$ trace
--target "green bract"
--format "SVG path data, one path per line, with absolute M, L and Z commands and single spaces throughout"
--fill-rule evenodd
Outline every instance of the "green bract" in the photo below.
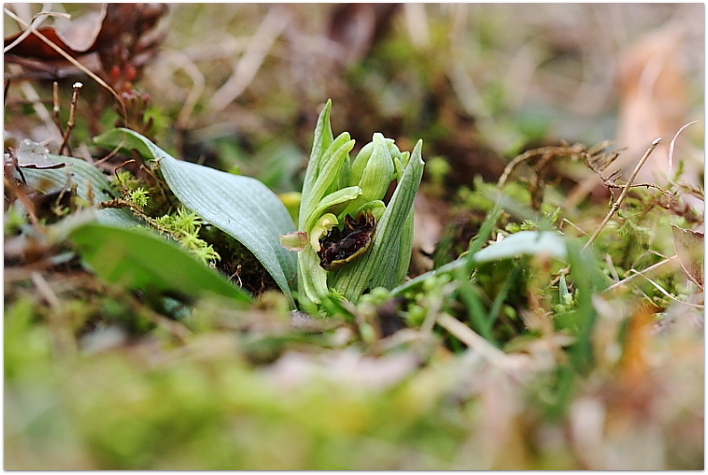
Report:
M 298 236 L 283 236 L 281 240 L 284 244 L 296 242 L 301 244 L 298 257 L 298 290 L 300 299 L 318 303 L 328 292 L 333 291 L 354 302 L 368 289 L 379 287 L 391 288 L 401 283 L 407 272 L 412 249 L 413 215 L 413 201 L 421 180 L 424 166 L 421 156 L 422 141 L 417 142 L 412 154 L 400 151 L 392 140 L 375 133 L 371 142 L 363 147 L 352 162 L 349 155 L 355 144 L 345 132 L 334 138 L 330 122 L 331 101 L 328 101 L 318 120 L 314 136 L 314 142 L 305 178 L 299 214 Z M 330 259 L 335 263 L 328 272 L 321 266 L 321 261 Z M 398 183 L 391 198 L 386 202 L 386 195 L 393 181 Z M 376 221 L 372 231 L 371 216 Z

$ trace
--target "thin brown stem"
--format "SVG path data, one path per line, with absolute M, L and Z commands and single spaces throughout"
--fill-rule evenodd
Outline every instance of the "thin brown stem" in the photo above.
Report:
M 59 149 L 59 154 L 61 155 L 66 147 L 70 154 L 72 152 L 68 146 L 68 141 L 71 133 L 75 125 L 75 120 L 77 104 L 78 102 L 79 92 L 83 85 L 80 81 L 73 84 L 73 90 L 70 108 L 70 112 L 69 117 L 67 124 L 67 128 L 63 135 L 63 140 L 61 145 Z
M 54 121 L 63 138 L 64 132 L 61 122 L 60 115 L 60 106 L 59 93 L 58 82 L 54 80 L 53 85 L 53 117 Z M 61 149 L 58 153 L 61 154 Z
M 658 138 L 652 142 L 652 143 L 633 171 L 616 202 L 613 205 L 611 209 L 594 233 L 584 246 L 583 250 L 587 249 L 594 242 L 610 220 L 619 209 L 626 198 L 632 186 L 631 186 L 641 169 L 657 146 L 658 146 L 662 138 Z

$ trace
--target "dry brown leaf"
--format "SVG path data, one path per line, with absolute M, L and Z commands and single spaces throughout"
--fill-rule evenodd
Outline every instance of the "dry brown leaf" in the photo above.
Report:
M 49 26 L 36 29 L 39 33 L 66 53 L 72 57 L 77 58 L 98 52 L 105 73 L 110 73 L 112 67 L 126 61 L 130 61 L 134 67 L 142 65 L 143 60 L 136 60 L 135 56 L 153 46 L 154 40 L 145 40 L 147 33 L 167 11 L 166 4 L 132 4 L 128 3 L 116 4 L 102 4 L 100 10 L 87 13 L 70 22 L 64 27 Z M 5 53 L 6 61 L 21 64 L 27 68 L 42 72 L 57 73 L 59 67 L 71 65 L 63 56 L 34 33 L 30 33 Z M 4 47 L 12 45 L 25 31 L 5 38 Z M 51 66 L 45 63 L 50 62 Z
M 676 225 L 672 225 L 675 249 L 681 266 L 688 277 L 702 289 L 704 280 L 703 274 L 704 258 L 704 234 L 697 232 L 680 228 Z
M 153 25 L 158 18 L 164 13 L 165 7 L 156 8 L 138 4 L 103 4 L 99 11 L 87 13 L 61 28 L 50 26 L 39 28 L 38 31 L 70 55 L 75 57 L 96 51 L 120 40 L 120 34 L 135 28 L 141 23 L 148 22 Z M 35 33 L 31 33 L 6 53 L 16 56 L 48 60 L 64 60 L 62 56 L 43 41 Z M 4 43 L 6 47 L 14 42 L 24 32 L 20 32 L 5 38 Z

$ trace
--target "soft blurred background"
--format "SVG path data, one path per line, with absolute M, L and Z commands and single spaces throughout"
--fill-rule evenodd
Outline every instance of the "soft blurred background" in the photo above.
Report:
M 289 167 L 305 167 L 301 157 L 308 150 L 315 119 L 325 99 L 334 99 L 333 129 L 349 131 L 360 144 L 377 131 L 406 144 L 423 137 L 427 157 L 443 156 L 456 172 L 453 180 L 469 184 L 474 173 L 496 179 L 508 159 L 530 147 L 562 140 L 590 144 L 612 140 L 629 151 L 622 158 L 635 163 L 652 140 L 662 136 L 664 144 L 645 171 L 647 180 L 656 172 L 665 173 L 669 141 L 682 125 L 703 118 L 704 56 L 704 8 L 702 4 L 354 4 L 333 5 L 227 4 L 173 4 L 160 16 L 158 26 L 139 37 L 149 54 L 134 58 L 136 64 L 145 64 L 138 88 L 150 95 L 158 124 L 169 129 L 166 146 L 179 147 L 192 160 L 216 160 L 221 168 L 242 167 L 245 173 L 259 175 L 277 190 L 298 189 L 299 183 L 289 183 Z M 702 148 L 702 123 L 688 128 L 678 145 Z M 77 14 L 98 9 L 98 5 L 57 4 L 51 10 Z M 693 174 L 703 169 L 699 149 L 687 152 Z M 40 10 L 39 3 L 13 7 L 27 19 Z M 17 24 L 5 16 L 6 33 L 17 30 Z M 47 17 L 43 23 L 68 24 L 68 19 Z

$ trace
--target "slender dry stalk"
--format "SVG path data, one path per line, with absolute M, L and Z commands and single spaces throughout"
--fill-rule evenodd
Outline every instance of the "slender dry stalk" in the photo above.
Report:
M 70 107 L 70 113 L 69 118 L 67 124 L 67 128 L 64 132 L 62 143 L 59 149 L 59 156 L 63 153 L 64 148 L 68 148 L 67 149 L 71 155 L 71 151 L 68 145 L 68 141 L 72 131 L 75 125 L 75 120 L 77 104 L 78 102 L 79 92 L 83 85 L 81 82 L 75 82 L 72 87 L 73 89 L 71 102 Z
M 657 138 L 652 143 L 633 171 L 616 202 L 613 205 L 610 211 L 584 246 L 583 250 L 587 249 L 597 238 L 609 221 L 619 209 L 626 198 L 633 183 L 641 169 L 657 146 L 658 146 L 662 138 Z
M 60 118 L 60 102 L 59 97 L 58 82 L 54 80 L 53 85 L 53 119 L 59 130 L 63 137 L 64 133 Z
M 518 383 L 523 384 L 524 382 L 512 368 L 513 363 L 507 354 L 495 347 L 465 324 L 448 314 L 441 312 L 436 319 L 436 323 L 465 344 L 469 348 L 477 352 L 484 358 L 496 367 L 502 370 Z
M 652 272 L 661 267 L 671 262 L 679 256 L 675 255 L 665 259 L 641 271 L 636 271 L 632 270 L 633 274 L 626 278 L 622 280 L 615 283 L 602 292 L 610 292 L 628 283 L 636 278 Z
M 36 14 L 31 21 L 31 25 L 33 29 L 38 28 L 45 19 L 50 16 L 56 16 L 65 18 L 69 19 L 70 15 L 65 13 L 57 12 L 49 12 L 43 11 Z M 4 47 L 4 54 L 11 50 L 27 38 L 31 34 L 33 30 L 28 28 L 24 31 L 10 44 Z

